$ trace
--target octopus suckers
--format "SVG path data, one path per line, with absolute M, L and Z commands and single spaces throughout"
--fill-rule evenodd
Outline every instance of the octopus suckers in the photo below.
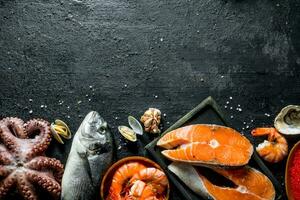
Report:
M 8 195 L 8 191 L 14 188 L 18 188 L 19 196 L 23 197 L 24 200 L 39 199 L 38 193 L 34 187 L 38 185 L 48 193 L 55 199 L 59 198 L 61 189 L 60 185 L 61 179 L 61 174 L 63 174 L 63 165 L 58 160 L 44 156 L 51 139 L 50 127 L 49 123 L 43 120 L 37 119 L 30 120 L 25 124 L 21 119 L 15 118 L 7 118 L 0 120 L 0 144 L 7 148 L 1 149 L 0 161 L 3 168 L 0 168 L 0 174 L 3 175 L 0 181 L 0 199 L 4 198 Z M 55 185 L 55 192 L 53 189 L 52 185 Z M 43 173 L 43 177 L 41 177 L 40 173 Z M 4 169 L 10 169 L 5 171 Z

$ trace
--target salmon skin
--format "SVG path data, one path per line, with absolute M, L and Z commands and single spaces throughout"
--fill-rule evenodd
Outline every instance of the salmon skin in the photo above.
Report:
M 248 166 L 243 167 L 238 169 L 223 169 L 215 167 L 209 167 L 218 174 L 223 176 L 233 182 L 237 186 L 233 187 L 223 187 L 215 185 L 211 182 L 196 169 L 198 168 L 185 163 L 177 163 L 175 162 L 168 166 L 168 169 L 178 176 L 187 186 L 197 194 L 201 196 L 205 199 L 224 200 L 275 200 L 275 190 L 271 181 L 263 174 L 257 170 Z
M 218 125 L 208 124 L 198 124 L 196 125 L 191 125 L 176 129 L 166 134 L 157 142 L 157 146 L 167 149 L 161 152 L 165 157 L 173 161 L 189 163 L 193 165 L 215 165 L 227 167 L 237 167 L 246 165 L 249 161 L 253 152 L 253 147 L 249 140 L 234 129 Z

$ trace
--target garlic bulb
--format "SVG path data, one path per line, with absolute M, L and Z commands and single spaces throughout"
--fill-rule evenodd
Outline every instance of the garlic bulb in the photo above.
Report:
M 159 128 L 159 125 L 161 121 L 161 111 L 159 109 L 153 108 L 149 108 L 143 115 L 140 120 L 144 125 L 145 131 L 150 133 L 157 134 L 161 132 Z

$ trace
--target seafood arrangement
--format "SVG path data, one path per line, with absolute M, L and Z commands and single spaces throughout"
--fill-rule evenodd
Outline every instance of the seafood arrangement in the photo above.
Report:
M 256 199 L 261 200 L 265 199 L 272 200 L 275 198 L 275 190 L 271 181 L 264 175 L 260 172 L 252 168 L 247 166 L 253 152 L 253 147 L 249 140 L 232 128 L 210 124 L 197 124 L 182 127 L 174 130 L 167 133 L 159 139 L 156 145 L 166 149 L 161 152 L 165 157 L 174 162 L 168 166 L 168 169 L 174 173 L 177 177 L 197 194 L 207 199 L 225 200 L 228 199 Z M 203 166 L 211 169 L 234 183 L 234 187 L 226 187 L 216 185 L 206 178 L 196 166 Z
M 224 126 L 204 124 L 199 124 L 197 125 L 191 125 L 176 129 L 166 134 L 158 140 L 157 145 L 166 149 L 161 152 L 165 157 L 173 161 L 176 161 L 188 163 L 195 165 L 200 165 L 207 164 L 221 166 L 242 166 L 247 164 L 250 159 L 253 152 L 253 147 L 249 140 L 233 129 Z
M 73 200 L 89 200 L 97 199 L 100 193 L 102 199 L 109 200 L 167 200 L 169 196 L 169 183 L 166 173 L 159 165 L 144 157 L 128 157 L 113 164 L 113 138 L 106 121 L 95 111 L 91 111 L 85 117 L 73 138 L 72 145 L 65 168 L 60 161 L 54 158 L 46 157 L 45 153 L 53 137 L 59 143 L 64 144 L 64 139 L 71 139 L 72 135 L 68 125 L 61 120 L 56 120 L 50 125 L 47 121 L 40 119 L 33 119 L 25 123 L 20 118 L 5 118 L 0 121 L 0 199 L 10 197 L 10 192 L 14 189 L 19 196 L 26 200 L 38 200 L 41 194 L 48 193 L 52 199 Z M 169 171 L 168 175 L 173 174 L 197 195 L 205 199 L 225 200 L 229 199 L 274 200 L 276 195 L 274 185 L 277 189 L 276 181 L 264 171 L 266 175 L 248 165 L 252 155 L 258 157 L 256 153 L 268 163 L 281 163 L 288 154 L 288 142 L 284 136 L 295 136 L 300 135 L 300 106 L 290 105 L 283 108 L 274 120 L 274 127 L 266 127 L 256 128 L 250 132 L 253 137 L 260 137 L 267 136 L 267 139 L 255 148 L 256 152 L 248 139 L 237 131 L 229 127 L 212 124 L 197 124 L 180 127 L 168 132 L 153 142 L 168 162 L 164 169 Z M 117 126 L 120 133 L 127 141 L 136 142 L 145 132 L 160 135 L 161 111 L 155 108 L 150 108 L 140 117 L 140 122 L 132 116 L 128 116 L 128 126 Z M 286 188 L 289 199 L 300 200 L 300 142 L 290 152 L 286 168 Z M 209 177 L 206 170 L 209 170 L 212 176 L 226 180 L 227 184 L 219 184 L 213 178 Z
M 273 200 L 275 197 L 275 191 L 273 186 L 270 180 L 264 175 L 260 172 L 253 168 L 247 166 L 242 168 L 236 169 L 223 169 L 212 166 L 209 167 L 215 172 L 223 176 L 232 181 L 235 185 L 235 187 L 225 187 L 214 184 L 204 176 L 198 168 L 188 164 L 184 163 L 178 163 L 174 162 L 168 166 L 168 169 L 178 176 L 183 182 L 197 194 L 201 196 L 206 199 L 214 199 L 227 200 L 236 199 L 243 200 L 241 199 L 262 200 Z
M 123 160 L 119 161 L 121 164 L 116 163 L 117 167 L 112 166 L 111 169 L 112 175 L 109 188 L 108 193 L 105 199 L 108 200 L 129 200 L 136 199 L 145 200 L 149 199 L 156 200 L 162 200 L 166 199 L 166 197 L 169 185 L 167 177 L 163 171 L 159 167 L 150 165 L 153 162 L 148 163 L 148 159 L 140 157 L 136 158 L 136 157 L 131 158 L 127 157 L 123 163 Z
M 20 118 L 8 117 L 10 118 L 5 118 L 0 121 L 0 182 L 0 199 L 2 199 L 9 195 L 10 191 L 16 189 L 21 197 L 26 200 L 35 200 L 39 199 L 38 191 L 42 190 L 47 192 L 54 199 L 59 199 L 61 192 L 61 187 L 60 185 L 62 176 L 64 171 L 63 166 L 60 161 L 53 158 L 46 157 L 45 152 L 50 144 L 51 138 L 50 124 L 46 121 L 41 119 L 33 119 L 25 123 Z
M 61 200 L 87 200 L 96 199 L 99 192 L 99 187 L 103 174 L 112 163 L 113 159 L 113 150 L 112 137 L 106 122 L 96 111 L 90 111 L 84 119 L 76 133 L 73 140 L 71 150 L 69 154 L 62 181 L 62 191 Z

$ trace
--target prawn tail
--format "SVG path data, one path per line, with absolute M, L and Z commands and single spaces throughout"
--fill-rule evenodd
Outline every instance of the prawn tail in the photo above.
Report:
M 271 135 L 269 134 L 273 135 L 275 131 L 276 132 L 277 132 L 275 128 L 269 127 L 271 128 L 255 128 L 255 129 L 251 131 L 252 136 L 258 136 Z

